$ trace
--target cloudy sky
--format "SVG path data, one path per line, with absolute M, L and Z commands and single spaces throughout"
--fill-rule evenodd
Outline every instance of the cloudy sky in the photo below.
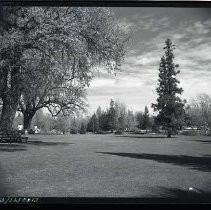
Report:
M 211 87 L 210 83 L 211 79 L 211 8 L 144 8 L 138 7 L 125 8 L 112 8 L 117 16 L 118 20 L 122 26 L 133 29 L 133 35 L 127 47 L 127 52 L 124 63 L 122 64 L 121 71 L 117 76 L 106 74 L 100 75 L 93 80 L 89 89 L 87 98 L 89 105 L 89 111 L 93 113 L 99 105 L 103 108 L 108 107 L 110 99 L 118 100 L 126 104 L 127 107 L 135 111 L 143 111 L 145 106 L 151 107 L 151 103 L 156 101 L 156 94 L 155 89 L 157 85 L 158 74 L 158 70 L 160 59 L 164 52 L 163 49 L 165 40 L 169 37 L 176 46 L 175 52 L 175 63 L 179 63 L 181 72 L 178 77 L 184 90 L 182 97 L 188 100 L 200 93 L 211 94 Z

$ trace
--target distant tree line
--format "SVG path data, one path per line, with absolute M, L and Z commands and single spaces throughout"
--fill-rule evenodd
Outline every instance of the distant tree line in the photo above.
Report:
M 126 105 L 120 102 L 111 100 L 109 108 L 102 110 L 100 106 L 97 109 L 91 116 L 87 116 L 83 115 L 78 112 L 76 114 L 69 116 L 65 116 L 60 114 L 54 117 L 50 114 L 44 114 L 42 110 L 37 111 L 32 121 L 32 127 L 36 126 L 40 129 L 42 133 L 53 133 L 51 132 L 60 133 L 68 133 L 75 134 L 79 133 L 84 134 L 87 132 L 98 133 L 109 132 L 122 131 L 135 131 L 139 129 L 147 129 L 152 130 L 154 123 L 154 119 L 149 113 L 147 106 L 146 106 L 144 111 L 136 112 L 135 113 L 131 110 L 127 109 Z M 16 117 L 14 123 L 14 128 L 22 124 L 23 120 L 23 116 L 20 112 Z
M 135 113 L 131 110 L 127 109 L 125 105 L 124 104 L 117 101 L 111 100 L 110 103 L 110 107 L 104 110 L 102 110 L 100 106 L 98 107 L 96 111 L 91 117 L 88 123 L 87 127 L 87 131 L 90 132 L 97 133 L 101 133 L 104 131 L 108 131 L 112 132 L 117 131 L 135 131 L 138 129 L 152 129 L 153 122 L 153 118 L 149 115 L 149 111 L 146 105 L 144 112 L 137 112 Z
M 105 110 L 101 110 L 101 107 L 98 107 L 97 111 L 93 114 L 88 124 L 88 128 L 86 129 L 90 132 L 94 132 L 92 133 L 103 131 L 109 131 L 113 132 L 115 130 L 125 130 L 127 126 L 127 116 L 126 109 L 124 105 L 113 101 L 112 99 L 110 102 L 110 106 L 109 108 Z
M 31 125 L 32 131 L 36 125 L 38 129 L 40 129 L 40 134 L 63 134 L 70 133 L 74 134 L 81 133 L 86 133 L 86 130 L 88 122 L 88 117 L 86 117 L 82 116 L 78 111 L 76 114 L 69 116 L 64 116 L 64 115 L 60 113 L 60 114 L 54 117 L 49 113 L 44 113 L 41 109 L 37 111 L 32 120 Z M 14 126 L 17 130 L 18 126 L 23 124 L 23 113 L 19 112 L 16 117 L 14 121 Z
M 158 132 L 161 127 L 155 116 L 150 115 L 146 105 L 144 111 L 133 112 L 132 110 L 128 110 L 126 106 L 122 103 L 115 101 L 111 100 L 110 105 L 107 109 L 104 110 L 99 106 L 95 112 L 90 116 L 83 115 L 78 112 L 76 114 L 69 116 L 65 116 L 61 114 L 55 117 L 50 114 L 46 114 L 41 110 L 37 111 L 32 121 L 32 127 L 36 126 L 41 129 L 41 133 L 49 133 L 66 134 L 64 133 L 78 134 L 76 133 L 84 134 L 88 132 L 94 133 L 98 133 L 122 131 L 128 131 L 135 132 L 138 130 L 149 130 L 153 132 Z M 211 126 L 211 97 L 205 94 L 199 94 L 195 99 L 191 99 L 189 103 L 186 103 L 185 108 L 185 115 L 180 130 L 185 127 L 196 128 L 203 131 L 210 130 Z M 14 121 L 14 127 L 18 128 L 16 126 L 23 124 L 23 115 L 19 112 Z

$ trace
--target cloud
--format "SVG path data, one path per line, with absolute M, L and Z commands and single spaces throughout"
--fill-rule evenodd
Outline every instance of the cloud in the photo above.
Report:
M 158 64 L 157 63 L 159 60 L 159 55 L 157 53 L 153 52 L 148 52 L 148 53 L 137 55 L 139 56 L 131 56 L 126 58 L 125 63 L 129 64 L 133 66 L 150 65 Z
M 120 20 L 118 20 L 118 24 L 121 29 L 122 29 L 127 33 L 133 31 L 137 30 L 136 29 L 136 24 L 128 19 L 127 18 L 123 18 Z
M 192 23 L 194 24 L 187 27 L 186 28 L 186 32 L 188 32 L 192 34 L 195 33 L 195 35 L 198 34 L 196 35 L 201 35 L 206 34 L 210 32 L 209 26 L 209 22 L 205 21 L 207 22 L 196 21 L 198 22 Z
M 146 16 L 142 18 L 141 18 L 138 23 L 139 28 L 142 30 L 150 30 L 152 32 L 156 32 L 160 30 L 161 28 L 164 29 L 168 27 L 169 27 L 170 23 L 170 22 L 168 17 L 164 17 L 160 19 L 156 19 L 152 16 Z
M 177 18 L 171 18 L 164 15 L 160 18 L 156 18 L 153 14 L 140 16 L 142 15 L 136 13 L 131 15 L 131 18 L 126 17 L 121 20 L 121 24 L 125 27 L 126 31 L 130 27 L 136 27 L 130 50 L 128 51 L 124 62 L 121 68 L 122 71 L 118 73 L 116 77 L 105 72 L 99 74 L 101 76 L 94 79 L 88 91 L 88 99 L 90 106 L 90 110 L 95 110 L 99 104 L 103 107 L 108 107 L 110 99 L 119 100 L 125 103 L 130 108 L 136 111 L 143 111 L 145 105 L 150 107 L 152 102 L 155 102 L 157 96 L 155 90 L 157 85 L 158 73 L 160 59 L 164 52 L 163 49 L 166 38 L 171 38 L 176 47 L 174 52 L 175 56 L 175 63 L 179 63 L 181 72 L 178 77 L 181 82 L 180 85 L 184 90 L 182 98 L 189 99 L 203 92 L 211 95 L 211 89 L 210 87 L 211 75 L 211 18 L 205 20 L 185 19 L 176 22 Z

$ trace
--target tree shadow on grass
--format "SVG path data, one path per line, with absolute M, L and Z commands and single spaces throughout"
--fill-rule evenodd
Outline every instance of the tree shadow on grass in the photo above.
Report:
M 126 136 L 128 135 L 119 136 L 121 135 L 117 136 L 114 137 L 121 137 L 134 138 L 141 138 L 145 139 L 146 138 L 151 138 L 149 139 L 154 138 L 163 138 L 163 139 L 167 137 L 165 136 L 143 136 L 145 135 L 141 136 L 137 136 L 133 135 L 135 136 L 130 135 Z M 176 137 L 172 137 L 168 139 L 175 138 L 176 138 Z
M 25 151 L 31 146 L 29 145 L 42 146 L 59 146 L 59 145 L 63 146 L 67 146 L 75 143 L 58 142 L 52 142 L 36 141 L 28 141 L 28 143 L 24 144 L 20 143 L 18 144 L 10 143 L 12 144 L 6 143 L 0 144 L 0 152 L 10 152 Z
M 206 144 L 211 143 L 211 140 L 191 140 L 194 141 L 204 143 Z
M 199 142 L 207 143 L 211 143 L 211 140 L 202 140 Z
M 0 152 L 12 152 L 21 151 L 25 151 L 27 150 L 26 145 L 20 144 L 0 144 Z
M 193 169 L 202 171 L 209 172 L 211 171 L 211 156 L 209 155 L 202 156 L 198 157 L 189 156 L 181 155 L 169 155 L 153 154 L 149 154 L 143 153 L 139 154 L 135 153 L 127 153 L 101 152 L 97 152 L 103 154 L 115 155 L 125 157 L 140 159 L 153 160 L 159 162 L 166 163 L 170 163 L 176 165 L 184 166 L 189 167 Z
M 59 145 L 63 146 L 67 146 L 75 143 L 60 142 L 53 142 L 39 141 L 30 141 L 32 140 L 28 141 L 29 146 L 30 145 L 43 146 L 59 146 Z

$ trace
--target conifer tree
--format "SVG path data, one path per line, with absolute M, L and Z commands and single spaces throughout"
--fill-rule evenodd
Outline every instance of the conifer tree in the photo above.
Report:
M 170 138 L 173 132 L 177 131 L 181 126 L 183 121 L 184 111 L 184 103 L 178 95 L 182 95 L 183 89 L 179 87 L 178 88 L 179 80 L 175 77 L 181 72 L 176 69 L 180 66 L 174 63 L 173 58 L 174 60 L 174 55 L 173 51 L 175 47 L 169 38 L 165 42 L 165 48 L 164 46 L 165 54 L 162 56 L 159 68 L 159 73 L 158 86 L 156 89 L 158 96 L 156 104 L 152 104 L 152 106 L 158 113 L 157 118 L 158 123 L 163 126 L 167 133 L 167 137 Z
M 86 126 L 84 122 L 82 122 L 81 125 L 80 130 L 80 134 L 86 134 Z
M 110 106 L 108 114 L 109 122 L 109 126 L 111 130 L 111 132 L 113 132 L 115 128 L 114 124 L 115 126 L 115 114 L 114 101 L 115 100 L 111 99 L 110 104 Z
M 150 121 L 149 116 L 149 111 L 147 106 L 145 106 L 145 109 L 143 117 L 143 122 L 142 129 L 147 129 L 149 126 L 149 119 Z

